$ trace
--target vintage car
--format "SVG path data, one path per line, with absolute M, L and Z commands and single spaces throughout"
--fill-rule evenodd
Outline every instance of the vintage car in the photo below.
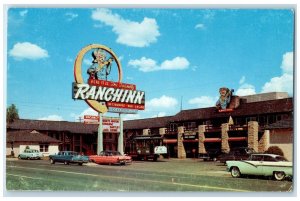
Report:
M 51 164 L 55 164 L 56 162 L 63 163 L 66 165 L 69 165 L 71 163 L 77 163 L 78 165 L 82 165 L 84 163 L 88 163 L 89 161 L 89 160 L 88 156 L 81 155 L 77 152 L 71 151 L 60 151 L 59 153 L 54 155 L 50 155 L 49 158 Z
M 268 176 L 272 176 L 277 180 L 282 180 L 286 177 L 292 177 L 292 175 L 293 167 L 292 162 L 287 161 L 283 156 L 272 154 L 252 154 L 249 158 L 248 160 L 236 161 L 227 161 L 226 163 L 228 172 L 231 172 L 232 177 L 237 178 L 242 176 L 243 175 L 247 175 Z
M 131 156 L 123 155 L 120 152 L 116 151 L 103 151 L 98 155 L 93 155 L 89 156 L 89 160 L 92 162 L 99 164 L 109 164 L 109 165 L 113 164 L 117 164 L 122 165 L 129 164 L 133 161 L 132 160 Z
M 20 153 L 18 156 L 19 159 L 41 159 L 43 156 L 44 155 L 37 150 L 33 149 L 25 149 L 24 152 Z
M 203 159 L 205 161 L 211 160 L 213 161 L 217 161 L 217 160 L 222 153 L 221 150 L 217 149 L 210 149 L 212 150 L 207 150 L 207 152 L 205 153 L 199 153 L 198 156 L 199 159 Z
M 217 160 L 221 161 L 220 162 L 225 164 L 227 160 L 244 160 L 248 159 L 251 154 L 255 153 L 254 149 L 246 147 L 235 147 L 237 148 L 233 148 L 229 153 L 224 153 L 220 155 L 219 155 Z

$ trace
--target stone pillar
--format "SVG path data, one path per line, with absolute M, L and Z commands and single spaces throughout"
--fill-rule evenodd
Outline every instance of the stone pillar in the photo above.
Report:
M 249 148 L 253 148 L 257 153 L 258 149 L 258 122 L 256 121 L 251 121 L 249 122 L 248 123 L 248 146 Z
M 265 130 L 263 135 L 259 141 L 258 144 L 258 152 L 262 153 L 266 151 L 267 150 L 269 146 L 270 132 L 269 130 Z
M 143 135 L 149 135 L 150 131 L 150 129 L 143 129 Z
M 227 123 L 223 123 L 221 126 L 221 148 L 222 152 L 228 153 L 230 150 L 229 141 L 228 143 L 229 135 L 228 137 L 229 124 Z
M 180 159 L 186 158 L 186 154 L 183 142 L 184 127 L 182 126 L 180 127 L 178 127 L 177 145 L 178 148 L 177 153 L 178 158 L 182 158 Z
M 206 129 L 206 125 L 199 125 L 198 128 L 198 143 L 199 141 L 198 148 L 198 153 L 204 154 L 205 152 L 206 154 L 205 143 L 204 145 L 205 138 L 205 134 L 204 134 Z
M 159 134 L 161 135 L 165 135 L 166 133 L 166 128 L 159 128 Z

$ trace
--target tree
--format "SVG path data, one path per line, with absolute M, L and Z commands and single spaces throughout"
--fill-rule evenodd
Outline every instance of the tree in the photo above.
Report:
M 281 149 L 277 146 L 270 146 L 266 152 L 264 153 L 273 154 L 284 156 L 284 154 L 282 150 L 283 149 Z
M 19 119 L 19 117 L 18 110 L 14 104 L 13 104 L 7 108 L 7 112 L 6 121 L 8 123 L 12 123 L 15 119 Z

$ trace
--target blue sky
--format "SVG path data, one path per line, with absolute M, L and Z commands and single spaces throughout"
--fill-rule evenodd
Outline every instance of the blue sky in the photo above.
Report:
M 150 9 L 68 8 L 11 8 L 7 12 L 7 82 L 6 101 L 7 105 L 15 104 L 19 111 L 20 118 L 75 121 L 84 114 L 96 114 L 84 101 L 73 101 L 71 87 L 74 80 L 73 67 L 76 56 L 83 47 L 89 44 L 100 44 L 110 47 L 117 55 L 122 63 L 123 75 L 123 82 L 135 84 L 138 90 L 146 91 L 146 110 L 134 115 L 124 115 L 124 119 L 141 118 L 174 115 L 180 111 L 181 101 L 183 109 L 188 109 L 214 106 L 219 94 L 218 89 L 224 86 L 235 90 L 235 94 L 240 96 L 275 91 L 284 91 L 293 97 L 293 74 L 294 12 L 290 9 Z

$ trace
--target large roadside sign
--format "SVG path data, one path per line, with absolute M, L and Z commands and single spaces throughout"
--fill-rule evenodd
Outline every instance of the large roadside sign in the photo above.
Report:
M 85 47 L 79 52 L 74 65 L 74 75 L 75 81 L 72 86 L 72 98 L 74 99 L 85 100 L 90 107 L 96 111 L 103 114 L 107 112 L 124 113 L 137 113 L 138 110 L 145 110 L 145 91 L 136 90 L 136 85 L 132 84 L 122 83 L 122 71 L 121 64 L 114 52 L 109 48 L 105 46 L 96 44 L 92 44 Z M 90 52 L 91 54 L 91 65 L 87 67 L 82 65 L 83 59 L 86 60 Z M 112 73 L 110 72 L 117 72 L 119 75 L 112 80 L 118 80 L 117 82 L 109 80 Z M 82 72 L 86 72 L 87 80 L 84 79 Z

